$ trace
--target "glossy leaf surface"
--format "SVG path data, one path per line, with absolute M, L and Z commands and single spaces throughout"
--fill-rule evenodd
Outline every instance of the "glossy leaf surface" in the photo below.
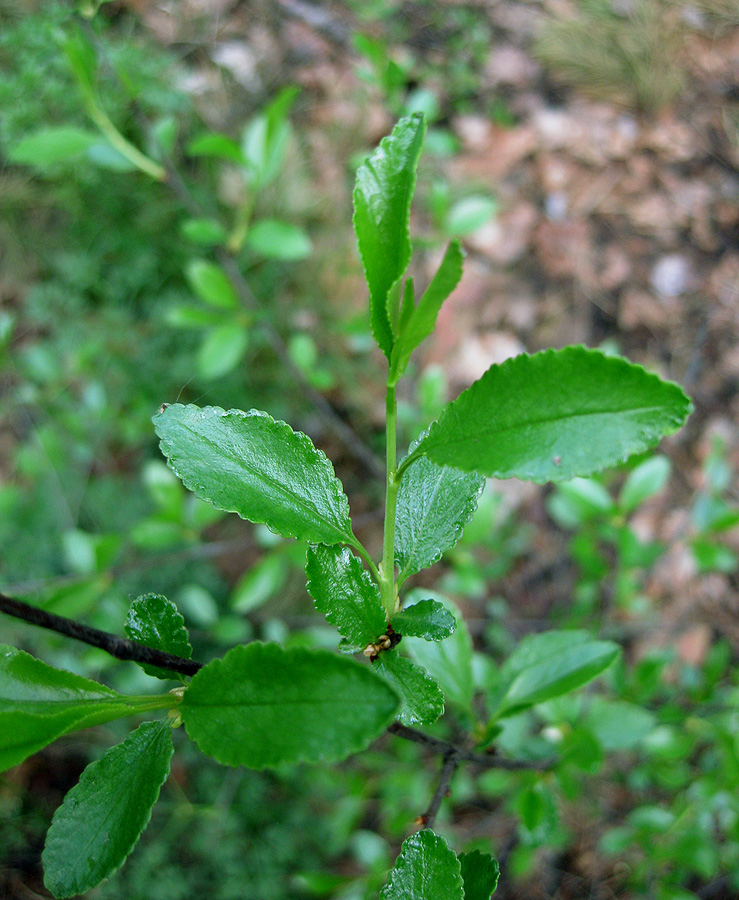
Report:
M 568 480 L 576 475 L 588 475 L 644 451 L 681 426 L 692 408 L 689 400 L 678 385 L 664 381 L 635 364 L 582 347 L 568 347 L 562 350 L 548 350 L 531 356 L 524 354 L 492 367 L 445 409 L 420 447 L 432 461 L 493 477 L 516 477 L 537 482 Z
M 424 116 L 416 114 L 399 121 L 391 135 L 383 139 L 373 155 L 358 169 L 354 194 L 354 226 L 360 255 L 369 289 L 371 328 L 378 344 L 390 361 L 394 339 L 392 314 L 388 308 L 388 295 L 408 267 L 412 252 L 409 227 L 411 200 L 415 189 L 416 171 L 425 133 Z
M 429 642 L 421 638 L 404 637 L 403 645 L 414 659 L 433 677 L 439 682 L 445 696 L 446 700 L 465 710 L 469 709 L 474 691 L 472 664 L 472 643 L 468 629 L 460 613 L 448 599 L 435 594 L 435 599 L 447 607 L 456 620 L 456 629 L 451 636 L 440 642 Z M 431 592 L 424 590 L 413 595 L 426 599 Z
M 569 631 L 552 631 L 529 636 L 523 639 L 504 665 L 501 673 L 505 687 L 495 713 L 496 717 L 513 714 L 538 703 L 560 696 L 584 685 L 601 673 L 613 663 L 620 653 L 620 647 L 613 642 L 593 639 L 586 631 L 573 630 Z
M 78 784 L 70 790 L 55 814 L 47 838 L 43 858 L 46 886 L 55 897 L 69 897 L 89 891 L 119 867 L 130 853 L 150 818 L 152 808 L 167 777 L 173 750 L 170 725 L 166 722 L 145 722 L 120 744 L 110 749 L 84 770 Z
M 365 747 L 391 723 L 398 706 L 398 698 L 389 686 L 366 666 L 322 650 L 284 649 L 277 645 L 254 642 L 236 647 L 198 672 L 185 693 L 180 709 L 186 731 L 203 752 L 228 765 L 262 768 L 300 761 L 340 760 Z
M 151 647 L 187 659 L 191 658 L 193 651 L 183 617 L 177 609 L 174 603 L 163 596 L 151 593 L 143 595 L 134 600 L 129 611 L 125 625 L 126 634 L 132 639 Z M 141 663 L 142 668 L 149 674 L 161 679 L 170 680 L 176 677 L 174 673 L 149 664 Z
M 105 686 L 77 675 L 50 666 L 24 652 L 8 646 L 0 645 L 0 771 L 11 768 L 64 734 L 140 712 L 172 705 L 172 697 L 125 697 Z
M 224 410 L 220 408 L 175 404 L 166 408 L 153 418 L 163 452 L 172 468 L 190 490 L 220 509 L 236 513 L 252 522 L 265 524 L 276 533 L 316 543 L 356 543 L 351 530 L 348 501 L 327 457 L 313 445 L 308 437 L 261 411 Z
M 428 337 L 433 333 L 438 315 L 442 305 L 456 287 L 461 278 L 464 254 L 459 242 L 455 240 L 450 243 L 435 275 L 413 310 L 406 313 L 399 335 L 392 352 L 389 383 L 396 384 L 405 371 L 413 351 Z
M 465 900 L 490 900 L 491 896 L 496 889 L 500 873 L 499 864 L 491 855 L 475 850 L 468 853 L 463 853 L 459 855 L 462 876 L 464 884 L 464 894 Z
M 395 560 L 399 570 L 398 583 L 402 584 L 407 577 L 433 564 L 459 540 L 464 527 L 471 519 L 477 507 L 477 502 L 485 483 L 484 479 L 475 473 L 462 472 L 449 466 L 436 465 L 425 457 L 419 457 L 403 475 L 398 493 L 395 541 Z
M 392 687 L 401 699 L 401 706 L 396 718 L 404 725 L 429 724 L 437 720 L 444 713 L 444 696 L 437 681 L 410 659 L 399 656 L 396 651 L 385 651 L 380 653 L 372 668 L 379 673 Z
M 455 630 L 456 622 L 452 613 L 439 601 L 431 599 L 424 599 L 404 608 L 393 617 L 392 624 L 395 631 L 401 635 L 421 638 L 427 641 L 441 641 L 450 636 Z
M 459 860 L 443 838 L 427 828 L 412 835 L 404 841 L 394 867 L 390 872 L 387 885 L 380 892 L 380 900 L 460 900 L 464 900 L 464 891 Z
M 307 588 L 314 600 L 316 607 L 350 644 L 362 647 L 374 642 L 385 633 L 387 625 L 378 587 L 364 569 L 358 557 L 345 547 L 319 545 L 308 549 L 306 570 L 308 581 Z

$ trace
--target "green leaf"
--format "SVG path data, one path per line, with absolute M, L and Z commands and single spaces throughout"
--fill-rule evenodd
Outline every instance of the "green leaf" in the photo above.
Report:
M 215 157 L 229 160 L 241 164 L 245 163 L 241 149 L 237 143 L 227 136 L 217 133 L 207 133 L 197 137 L 188 145 L 187 152 L 189 156 L 198 156 Z
M 238 296 L 225 272 L 219 265 L 200 259 L 190 261 L 185 271 L 186 278 L 193 292 L 202 300 L 210 305 L 227 309 L 237 309 L 240 305 Z
M 380 900 L 464 900 L 464 892 L 460 862 L 443 837 L 426 828 L 412 835 L 404 841 L 394 867 L 390 872 L 388 882 L 380 894 Z
M 629 513 L 633 511 L 643 502 L 663 489 L 670 475 L 671 465 L 670 461 L 667 457 L 658 455 L 644 461 L 634 468 L 629 474 L 619 496 L 619 505 L 624 512 Z
M 409 599 L 411 603 L 417 596 L 426 599 L 430 594 L 450 611 L 456 621 L 456 627 L 454 633 L 442 642 L 429 642 L 421 638 L 404 637 L 403 645 L 414 659 L 438 681 L 447 700 L 464 710 L 469 710 L 474 692 L 474 685 L 472 667 L 472 644 L 469 632 L 463 618 L 451 601 L 441 595 L 425 590 L 410 592 Z
M 435 275 L 415 308 L 410 312 L 406 301 L 401 319 L 398 340 L 392 348 L 389 384 L 396 384 L 405 371 L 412 353 L 423 341 L 433 333 L 438 315 L 442 305 L 456 287 L 461 277 L 464 254 L 458 241 L 454 240 L 450 243 Z
M 284 163 L 291 132 L 290 125 L 287 116 L 300 90 L 294 86 L 288 86 L 282 90 L 260 115 L 256 116 L 244 129 L 241 145 L 243 159 L 250 177 L 253 189 L 261 189 L 273 181 L 279 173 Z
M 188 240 L 200 245 L 209 246 L 214 246 L 225 244 L 228 238 L 228 234 L 221 224 L 215 220 L 210 218 L 200 217 L 202 218 L 192 218 L 184 220 L 180 226 L 180 233 Z
M 624 701 L 608 700 L 602 697 L 592 697 L 585 718 L 585 722 L 605 751 L 612 752 L 634 749 L 657 725 L 657 718 L 655 714 L 641 706 Z
M 199 497 L 226 511 L 235 512 L 252 522 L 265 524 L 276 533 L 316 543 L 357 543 L 351 531 L 348 501 L 327 457 L 313 445 L 308 437 L 261 411 L 244 411 L 176 404 L 168 406 L 153 418 L 163 453 L 182 482 Z
M 100 168 L 116 172 L 125 173 L 137 170 L 137 166 L 126 156 L 104 139 L 100 139 L 86 151 L 86 156 L 89 161 Z
M 168 775 L 173 750 L 170 725 L 166 722 L 145 722 L 120 744 L 110 749 L 85 769 L 78 784 L 70 790 L 54 815 L 42 857 L 45 871 L 45 886 L 57 898 L 71 897 L 89 891 L 117 869 L 131 852 L 150 818 L 151 810 Z
M 12 148 L 9 153 L 10 161 L 17 164 L 43 166 L 65 161 L 79 156 L 100 141 L 100 134 L 71 126 L 60 126 L 40 129 L 28 135 Z
M 396 651 L 382 651 L 373 664 L 373 669 L 384 678 L 401 698 L 401 706 L 396 718 L 403 724 L 409 726 L 416 724 L 430 724 L 438 719 L 444 712 L 444 696 L 437 681 L 410 659 L 399 656 Z
M 399 570 L 398 583 L 402 584 L 409 576 L 433 564 L 459 540 L 465 525 L 469 523 L 477 507 L 477 501 L 485 486 L 485 480 L 475 473 L 465 473 L 449 466 L 440 466 L 421 456 L 403 474 L 397 500 L 395 539 L 395 560 Z M 417 444 L 410 446 L 412 454 Z M 418 444 L 424 443 L 422 436 Z
M 161 595 L 150 593 L 139 596 L 133 601 L 124 627 L 127 635 L 132 639 L 158 650 L 164 651 L 189 660 L 193 651 L 183 617 L 179 612 L 173 602 Z M 142 668 L 149 674 L 160 679 L 171 680 L 177 676 L 172 672 L 152 665 L 141 663 Z
M 403 609 L 394 615 L 392 619 L 392 625 L 395 632 L 404 636 L 421 638 L 427 641 L 442 641 L 451 635 L 455 630 L 456 622 L 452 613 L 439 601 L 432 599 L 425 599 Z
M 613 663 L 621 651 L 619 646 L 613 642 L 592 639 L 587 632 L 580 630 L 552 631 L 529 636 L 523 639 L 501 669 L 502 691 L 494 715 L 498 718 L 511 715 L 536 704 L 563 695 L 584 685 L 600 674 Z
M 680 427 L 693 407 L 680 387 L 618 357 L 577 346 L 556 351 L 551 349 L 531 356 L 524 354 L 492 367 L 445 409 L 416 453 L 425 452 L 432 461 L 493 477 L 515 477 L 539 482 L 568 480 L 576 475 L 587 475 L 644 451 Z
M 267 219 L 263 219 L 256 222 L 251 228 L 248 234 L 247 243 L 252 250 L 267 258 L 289 261 L 296 261 L 308 257 L 312 251 L 311 241 L 303 229 L 282 221 Z
M 236 585 L 232 594 L 230 604 L 233 611 L 244 615 L 260 607 L 284 588 L 290 569 L 288 562 L 283 553 L 272 553 L 264 556 L 259 561 L 249 568 Z
M 462 876 L 464 884 L 464 900 L 490 900 L 491 896 L 496 889 L 500 873 L 499 866 L 497 860 L 491 856 L 478 850 L 467 853 L 463 853 L 459 855 Z
M 202 376 L 209 379 L 221 377 L 231 371 L 239 364 L 247 348 L 249 337 L 247 329 L 235 323 L 228 323 L 214 327 L 208 331 L 199 349 L 197 359 L 199 372 Z
M 378 587 L 363 567 L 360 559 L 345 547 L 319 545 L 308 549 L 306 569 L 308 580 L 307 588 L 314 600 L 316 607 L 350 644 L 363 647 L 375 642 L 385 633 L 387 625 Z
M 471 234 L 489 222 L 496 215 L 498 208 L 497 202 L 492 198 L 479 195 L 473 195 L 458 201 L 448 212 L 444 223 L 447 234 L 462 237 Z
M 388 685 L 365 666 L 326 651 L 297 648 L 285 650 L 277 645 L 253 642 L 235 647 L 221 659 L 211 662 L 194 676 L 179 707 L 187 733 L 203 752 L 226 764 L 260 769 L 300 761 L 311 762 L 340 760 L 365 747 L 380 735 L 391 722 L 398 707 L 398 698 Z
M 409 227 L 411 201 L 415 187 L 416 173 L 426 128 L 423 115 L 417 114 L 400 120 L 390 136 L 383 139 L 377 149 L 358 171 L 354 193 L 354 226 L 360 255 L 369 289 L 371 328 L 378 344 L 390 361 L 394 341 L 393 326 L 387 300 L 391 291 L 408 267 L 412 252 Z
M 54 668 L 22 651 L 0 644 L 0 771 L 11 768 L 64 734 L 138 713 L 173 705 L 173 697 L 125 697 L 103 685 L 74 674 Z

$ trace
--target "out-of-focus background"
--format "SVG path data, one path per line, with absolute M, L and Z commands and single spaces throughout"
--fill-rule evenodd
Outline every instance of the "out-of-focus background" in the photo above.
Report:
M 426 283 L 450 237 L 460 237 L 467 252 L 465 273 L 401 389 L 401 434 L 405 445 L 461 390 L 492 364 L 522 352 L 579 342 L 623 355 L 683 384 L 696 406 L 686 428 L 630 468 L 555 488 L 492 482 L 461 543 L 415 584 L 445 592 L 463 609 L 474 643 L 473 674 L 481 693 L 519 637 L 549 627 L 584 627 L 622 643 L 625 658 L 590 692 L 510 718 L 496 744 L 506 755 L 537 760 L 557 751 L 569 761 L 553 776 L 460 770 L 438 824 L 459 850 L 476 846 L 499 856 L 504 875 L 496 898 L 728 900 L 739 893 L 739 497 L 739 8 L 735 0 L 334 0 L 205 0 L 94 2 L 0 0 L 0 586 L 3 591 L 119 634 L 131 599 L 145 592 L 163 592 L 183 611 L 201 660 L 251 638 L 334 646 L 304 589 L 304 547 L 216 511 L 185 493 L 159 455 L 150 419 L 163 401 L 264 409 L 308 433 L 336 464 L 365 544 L 380 548 L 382 490 L 371 460 L 382 457 L 384 360 L 370 338 L 364 284 L 350 226 L 353 171 L 401 115 L 422 109 L 430 124 L 413 213 L 416 281 Z M 439 763 L 392 737 L 330 771 L 297 766 L 269 774 L 226 769 L 200 757 L 179 733 L 177 757 L 148 831 L 124 869 L 88 896 L 137 900 L 374 898 L 401 841 L 433 792 Z M 51 814 L 86 763 L 124 733 L 115 723 L 65 739 L 0 778 L 0 897 L 14 900 L 44 897 L 39 855 Z M 104 654 L 2 618 L 0 640 L 130 692 L 154 690 L 147 675 Z M 440 732 L 457 738 L 469 723 L 452 707 Z M 146 154 L 151 171 L 141 171 L 120 137 Z M 224 284 L 224 259 L 234 259 L 238 277 Z

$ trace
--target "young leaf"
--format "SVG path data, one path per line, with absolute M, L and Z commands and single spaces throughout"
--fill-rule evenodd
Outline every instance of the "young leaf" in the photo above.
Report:
M 171 467 L 189 489 L 218 508 L 237 513 L 244 519 L 265 524 L 276 533 L 316 543 L 357 543 L 351 531 L 348 501 L 327 457 L 313 445 L 308 437 L 261 411 L 224 410 L 220 408 L 175 404 L 166 407 L 153 418 L 162 449 Z
M 393 628 L 398 634 L 411 637 L 418 637 L 428 641 L 441 641 L 448 637 L 454 632 L 456 625 L 455 619 L 451 612 L 439 601 L 432 599 L 425 599 L 403 609 L 394 615 L 392 621 Z
M 155 649 L 161 650 L 187 659 L 191 658 L 193 650 L 183 618 L 172 601 L 161 595 L 150 593 L 138 597 L 131 605 L 124 628 L 130 638 Z M 141 663 L 142 668 L 150 675 L 165 680 L 170 680 L 177 677 L 173 672 L 148 664 Z
M 621 652 L 619 646 L 613 642 L 592 639 L 587 632 L 579 630 L 553 631 L 526 637 L 507 660 L 501 671 L 503 691 L 494 714 L 496 718 L 513 714 L 536 704 L 562 695 L 576 689 L 589 682 L 612 664 Z
M 219 265 L 200 259 L 194 259 L 188 265 L 185 272 L 188 283 L 195 294 L 206 303 L 212 306 L 232 310 L 239 308 L 239 300 L 234 288 L 227 276 Z
M 11 162 L 19 164 L 44 166 L 65 161 L 81 155 L 100 140 L 99 134 L 72 126 L 59 126 L 40 129 L 28 135 L 10 150 L 9 157 Z
M 396 717 L 402 724 L 410 726 L 416 724 L 430 724 L 438 719 L 444 712 L 444 696 L 437 681 L 410 659 L 399 656 L 396 651 L 384 651 L 379 654 L 373 665 L 373 669 L 384 678 L 401 698 L 401 707 Z
M 254 643 L 235 647 L 221 659 L 211 662 L 194 676 L 179 707 L 187 733 L 203 752 L 228 765 L 242 765 L 258 769 L 302 761 L 311 762 L 340 760 L 368 745 L 391 723 L 398 706 L 398 698 L 389 686 L 369 669 L 351 660 L 322 650 L 284 649 L 277 645 Z
M 54 815 L 42 857 L 45 871 L 45 885 L 54 896 L 60 898 L 75 896 L 93 888 L 120 866 L 132 850 L 149 820 L 161 787 L 168 775 L 173 750 L 170 725 L 166 722 L 145 722 L 120 744 L 110 749 L 85 769 L 78 784 L 71 789 Z
M 403 645 L 414 659 L 418 663 L 433 677 L 438 681 L 447 700 L 464 710 L 470 709 L 474 688 L 472 665 L 472 644 L 469 632 L 463 619 L 451 602 L 437 594 L 434 598 L 449 608 L 457 623 L 454 633 L 442 642 L 429 642 L 423 639 L 408 637 L 404 639 Z M 424 590 L 422 595 L 428 596 L 432 592 Z M 411 598 L 417 596 L 416 592 L 411 592 Z
M 172 697 L 125 697 L 105 686 L 68 672 L 56 669 L 20 650 L 0 644 L 0 771 L 11 768 L 64 734 L 141 712 L 173 705 Z
M 444 900 L 465 900 L 460 862 L 443 838 L 427 828 L 412 835 L 404 841 L 394 867 L 390 872 L 388 882 L 380 894 L 380 900 Z
M 432 461 L 493 477 L 516 477 L 537 482 L 568 480 L 576 475 L 587 475 L 644 451 L 680 427 L 693 407 L 680 387 L 618 357 L 577 346 L 516 357 L 493 367 L 446 408 L 415 453 L 426 453 Z
M 485 480 L 477 474 L 462 472 L 449 466 L 438 466 L 423 456 L 412 463 L 402 477 L 397 500 L 395 541 L 395 561 L 399 568 L 398 584 L 402 584 L 409 576 L 433 564 L 459 540 L 464 527 L 471 519 L 477 507 L 477 501 L 485 486 Z
M 416 114 L 400 120 L 389 136 L 383 139 L 374 154 L 358 169 L 354 194 L 354 225 L 360 255 L 369 289 L 371 326 L 376 342 L 390 361 L 394 339 L 391 314 L 388 308 L 388 295 L 407 269 L 412 253 L 409 226 L 411 202 L 415 186 L 417 165 L 420 157 L 426 126 L 422 115 Z
M 378 588 L 364 569 L 358 557 L 345 547 L 319 545 L 308 549 L 306 569 L 308 580 L 307 588 L 314 600 L 316 607 L 350 644 L 362 647 L 374 642 L 385 633 L 387 625 Z
M 463 853 L 459 855 L 462 876 L 464 884 L 464 900 L 490 900 L 491 896 L 497 887 L 500 871 L 497 860 L 491 856 L 478 850 L 467 853 Z
M 464 254 L 459 242 L 455 240 L 450 243 L 435 275 L 414 310 L 402 317 L 398 340 L 393 347 L 390 369 L 389 384 L 396 384 L 405 371 L 413 351 L 428 337 L 433 333 L 437 317 L 442 305 L 456 287 L 461 277 Z

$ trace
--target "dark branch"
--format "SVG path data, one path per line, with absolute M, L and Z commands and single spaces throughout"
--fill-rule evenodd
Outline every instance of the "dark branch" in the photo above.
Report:
M 457 752 L 456 750 L 448 752 L 445 756 L 438 785 L 425 813 L 420 816 L 420 822 L 424 828 L 433 828 L 434 823 L 444 797 L 448 795 L 450 786 L 451 780 L 460 762 Z
M 119 660 L 150 664 L 185 675 L 194 675 L 204 664 L 152 648 L 133 640 L 122 638 L 117 636 L 41 609 L 0 593 L 0 611 L 29 623 L 80 641 L 103 650 Z
M 512 760 L 500 757 L 495 754 L 484 754 L 475 752 L 427 734 L 396 722 L 387 728 L 390 733 L 425 746 L 435 753 L 440 754 L 446 758 L 453 754 L 457 760 L 475 764 L 485 768 L 495 768 L 507 770 L 523 770 L 546 771 L 553 765 L 553 761 L 536 761 Z

